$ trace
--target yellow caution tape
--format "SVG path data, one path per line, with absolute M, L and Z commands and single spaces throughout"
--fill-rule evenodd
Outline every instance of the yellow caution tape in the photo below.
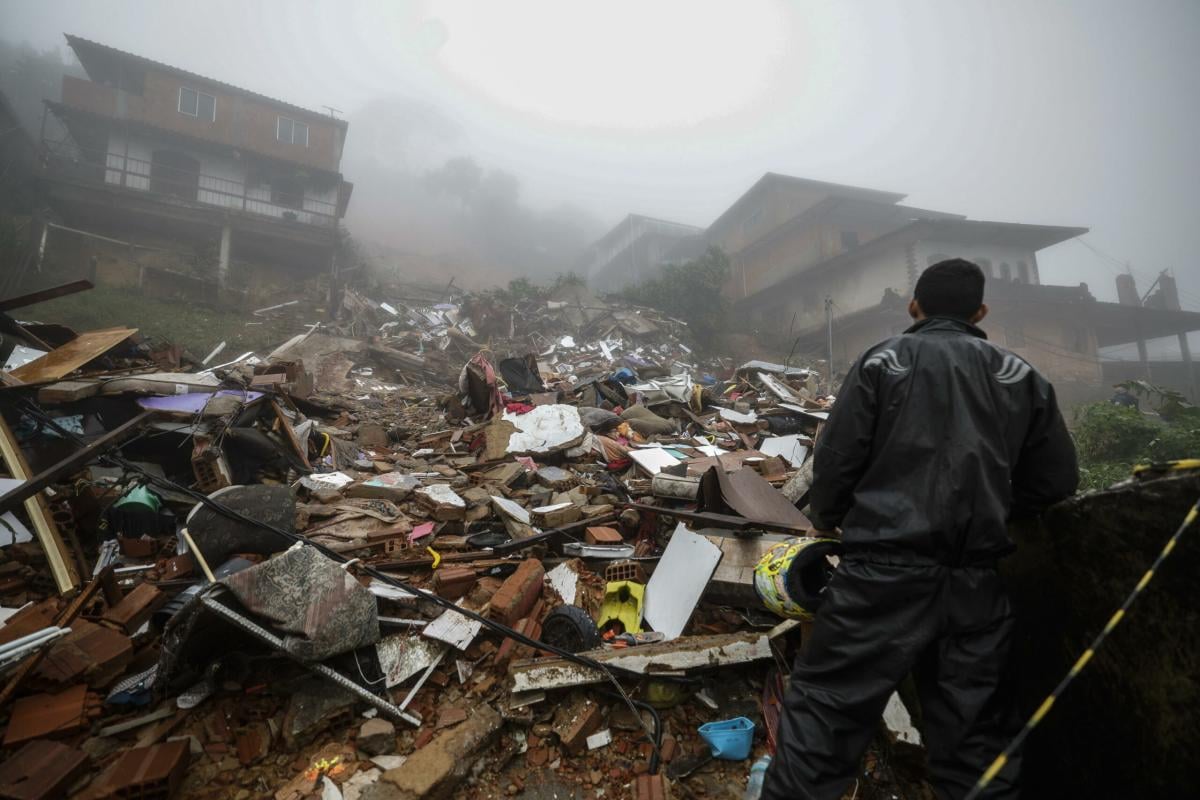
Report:
M 1185 531 L 1200 517 L 1200 501 L 1196 502 L 1189 511 L 1183 521 L 1163 547 L 1160 553 L 1101 631 L 1079 657 L 1067 674 L 1046 698 L 1025 724 L 1023 728 L 987 768 L 967 795 L 964 800 L 976 800 L 1008 762 L 1030 733 L 1043 719 L 1069 684 L 1085 669 L 1108 636 L 1118 625 L 1137 598 L 1152 580 L 1158 569 L 1173 550 Z M 1190 459 L 1172 462 L 1167 466 L 1171 469 L 1189 469 L 1200 468 L 1200 459 Z M 1153 465 L 1159 469 L 1163 465 Z M 1135 468 L 1135 474 L 1141 470 Z

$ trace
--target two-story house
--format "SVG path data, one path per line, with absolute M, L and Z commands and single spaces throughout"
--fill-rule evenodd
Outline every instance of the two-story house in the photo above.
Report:
M 294 280 L 332 269 L 338 221 L 344 216 L 352 188 L 339 171 L 348 122 L 68 34 L 67 39 L 89 79 L 63 78 L 61 102 L 47 102 L 48 110 L 62 122 L 67 134 L 44 136 L 42 170 L 54 206 L 73 224 L 123 240 L 192 243 L 198 252 L 213 252 L 214 279 L 222 285 L 239 278 L 234 265 L 264 266 Z
M 1144 341 L 1158 337 L 1178 337 L 1184 362 L 1176 372 L 1187 377 L 1193 373 L 1184 333 L 1200 329 L 1200 314 L 1165 305 L 1158 309 L 1124 298 L 1121 303 L 1098 302 L 1085 286 L 1046 286 L 1041 283 L 1038 252 L 1087 232 L 1086 228 L 971 220 L 962 215 L 903 205 L 903 194 L 767 173 L 706 228 L 703 241 L 726 251 L 732 271 L 724 290 L 742 329 L 755 333 L 760 342 L 784 352 L 793 351 L 809 362 L 832 359 L 832 374 L 839 375 L 871 344 L 903 330 L 909 323 L 905 307 L 922 270 L 945 258 L 962 257 L 978 263 L 990 277 L 987 298 L 992 312 L 982 326 L 994 341 L 1021 354 L 1055 381 L 1068 402 L 1105 396 L 1114 377 L 1126 375 L 1100 356 L 1101 348 L 1141 341 L 1137 374 L 1150 374 Z M 1175 382 L 1181 390 L 1194 392 L 1194 377 Z M 600 242 L 619 239 L 620 227 Z

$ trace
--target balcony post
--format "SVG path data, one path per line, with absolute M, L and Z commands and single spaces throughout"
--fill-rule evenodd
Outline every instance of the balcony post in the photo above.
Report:
M 226 285 L 229 267 L 231 240 L 231 227 L 227 221 L 222 227 L 220 245 L 217 277 L 218 285 L 223 289 Z

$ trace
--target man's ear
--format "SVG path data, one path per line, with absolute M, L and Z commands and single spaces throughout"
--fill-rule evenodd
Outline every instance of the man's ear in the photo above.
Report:
M 971 324 L 977 324 L 987 316 L 989 309 L 986 304 L 982 304 L 975 314 L 970 319 Z
M 917 300 L 914 298 L 910 300 L 908 307 L 908 312 L 913 320 L 921 320 L 925 316 Z

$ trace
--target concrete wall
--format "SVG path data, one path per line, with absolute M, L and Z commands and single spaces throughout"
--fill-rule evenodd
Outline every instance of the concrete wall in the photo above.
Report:
M 310 112 L 304 114 L 238 93 L 204 81 L 184 78 L 168 72 L 147 70 L 141 95 L 68 76 L 63 78 L 62 101 L 65 105 L 114 118 L 139 122 L 193 137 L 254 151 L 268 156 L 334 172 L 339 170 L 344 131 L 330 119 Z M 179 113 L 179 91 L 182 86 L 214 96 L 216 100 L 215 121 Z M 309 125 L 308 146 L 281 142 L 276 139 L 276 124 L 279 116 L 296 119 Z

